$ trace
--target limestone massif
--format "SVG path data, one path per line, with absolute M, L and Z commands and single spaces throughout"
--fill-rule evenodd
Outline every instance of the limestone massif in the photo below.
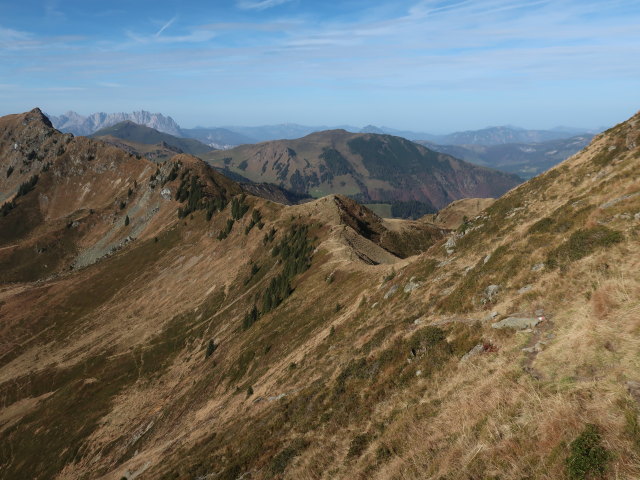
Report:
M 50 115 L 51 123 L 59 130 L 77 135 L 90 135 L 101 129 L 112 126 L 123 121 L 130 121 L 140 125 L 143 125 L 174 136 L 182 136 L 179 125 L 169 116 L 165 116 L 160 113 L 153 113 L 142 110 L 129 113 L 122 112 L 116 113 L 111 113 L 99 112 L 84 116 L 73 111 L 68 112 L 58 116 Z
M 640 269 L 640 114 L 598 136 L 586 149 L 551 170 L 515 188 L 494 202 L 475 199 L 456 203 L 434 215 L 413 221 L 383 220 L 348 197 L 333 195 L 290 207 L 251 195 L 195 157 L 179 155 L 158 164 L 99 141 L 58 133 L 39 110 L 0 119 L 0 459 L 0 478 L 211 479 L 579 478 L 577 474 L 636 479 L 640 474 L 638 376 Z M 536 319 L 521 328 L 493 328 L 508 318 Z M 588 440 L 595 457 L 579 447 Z

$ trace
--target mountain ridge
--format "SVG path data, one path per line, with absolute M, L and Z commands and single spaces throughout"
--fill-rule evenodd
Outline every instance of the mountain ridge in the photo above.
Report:
M 385 135 L 351 133 L 343 129 L 336 129 L 311 134 L 298 140 L 264 142 L 206 154 L 203 158 L 217 167 L 226 167 L 254 181 L 279 184 L 292 191 L 319 196 L 329 193 L 337 193 L 351 196 L 364 203 L 420 202 L 425 206 L 422 213 L 431 213 L 454 200 L 466 197 L 496 197 L 518 184 L 520 180 L 515 176 L 475 166 L 446 155 L 437 153 L 400 137 Z
M 492 202 L 473 198 L 450 205 L 435 216 L 412 221 L 385 221 L 346 197 L 332 195 L 300 205 L 283 206 L 248 195 L 194 157 L 182 155 L 159 166 L 96 140 L 60 135 L 34 112 L 0 119 L 0 192 L 16 206 L 0 217 L 0 315 L 0 432 L 0 473 L 7 478 L 147 478 L 284 479 L 499 478 L 639 478 L 640 378 L 637 367 L 640 284 L 640 189 L 640 113 L 595 138 L 586 149 Z M 113 231 L 127 243 L 87 266 L 68 269 L 68 261 Z M 53 272 L 43 267 L 60 256 L 64 261 Z M 209 218 L 208 200 L 218 198 Z M 130 235 L 132 228 L 143 225 L 141 235 Z M 69 239 L 81 250 L 65 250 Z M 400 257 L 383 247 L 401 248 Z M 28 267 L 33 258 L 42 268 Z
M 102 128 L 91 134 L 92 138 L 110 137 L 141 144 L 153 145 L 156 144 L 166 144 L 179 149 L 179 153 L 188 153 L 196 156 L 211 151 L 211 147 L 194 139 L 188 139 L 161 132 L 156 129 L 139 124 L 130 120 L 126 120 L 107 127 Z
M 72 111 L 66 113 L 59 116 L 50 116 L 51 122 L 55 128 L 66 133 L 72 133 L 75 135 L 90 135 L 103 128 L 109 127 L 118 123 L 128 120 L 157 130 L 175 136 L 182 136 L 180 128 L 176 122 L 169 116 L 165 116 L 160 113 L 151 113 L 145 110 L 141 110 L 130 113 L 121 112 L 108 114 L 104 112 L 99 112 L 84 116 Z
M 581 134 L 596 134 L 599 130 L 568 127 L 556 127 L 544 130 L 528 129 L 512 126 L 498 126 L 472 130 L 454 132 L 447 134 L 437 134 L 369 125 L 362 128 L 350 125 L 326 126 L 312 126 L 290 123 L 256 126 L 229 126 L 182 128 L 171 118 L 158 113 L 152 114 L 143 110 L 139 112 L 107 114 L 103 112 L 95 113 L 85 117 L 73 111 L 57 116 L 51 116 L 54 126 L 62 131 L 79 135 L 89 135 L 101 128 L 107 127 L 126 119 L 178 137 L 194 138 L 215 148 L 224 149 L 242 144 L 287 139 L 297 139 L 319 131 L 338 129 L 344 129 L 353 133 L 371 133 L 386 134 L 403 137 L 413 141 L 428 141 L 445 145 L 495 145 L 511 143 L 529 143 L 563 139 Z

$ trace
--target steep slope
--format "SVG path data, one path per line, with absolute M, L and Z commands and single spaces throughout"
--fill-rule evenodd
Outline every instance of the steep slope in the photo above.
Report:
M 149 232 L 162 227 L 167 218 L 175 216 L 176 206 L 171 200 L 176 190 L 175 168 L 179 165 L 197 165 L 195 159 L 184 155 L 174 157 L 173 161 L 157 165 L 100 142 L 57 132 L 40 110 L 36 109 L 27 114 L 4 117 L 0 125 L 0 153 L 5 171 L 0 177 L 0 199 L 3 227 L 0 234 L 0 277 L 2 281 L 35 280 L 62 270 L 85 265 L 120 248 L 137 237 L 148 238 Z M 240 192 L 240 188 L 217 172 L 200 173 L 202 181 L 219 193 L 211 192 L 210 196 L 222 199 Z
M 370 134 L 352 134 L 340 129 L 312 134 L 299 140 L 266 142 L 261 144 L 242 146 L 228 151 L 207 153 L 204 158 L 214 165 L 231 169 L 253 180 L 279 184 L 293 191 L 319 196 L 331 193 L 344 194 L 364 203 L 394 203 L 419 202 L 425 206 L 423 213 L 441 208 L 454 200 L 467 197 L 496 197 L 519 183 L 517 177 L 468 164 L 447 155 L 437 153 L 399 137 Z
M 118 139 L 135 144 L 152 145 L 161 144 L 162 146 L 167 145 L 179 150 L 180 153 L 186 153 L 194 155 L 201 155 L 212 150 L 209 146 L 204 144 L 197 140 L 181 138 L 126 120 L 111 126 L 103 128 L 90 135 L 95 138 L 106 139 Z
M 330 196 L 291 208 L 229 191 L 227 205 L 208 219 L 204 208 L 177 219 L 174 200 L 164 227 L 90 266 L 38 282 L 3 283 L 0 288 L 2 322 L 0 475 L 4 478 L 89 478 L 334 479 L 373 478 L 521 479 L 636 478 L 640 475 L 640 377 L 638 373 L 640 277 L 638 243 L 640 232 L 640 119 L 640 115 L 597 137 L 586 150 L 554 169 L 518 187 L 415 256 L 400 259 L 384 248 L 385 222 L 345 197 Z M 171 185 L 181 192 L 195 168 L 203 176 L 207 167 L 186 156 Z M 23 125 L 28 116 L 13 116 L 8 143 L 22 143 Z M 40 180 L 8 215 L 21 211 L 29 195 L 53 195 Z M 470 213 L 478 202 L 458 208 Z
M 75 112 L 71 111 L 59 116 L 50 115 L 49 117 L 54 127 L 63 132 L 78 135 L 90 135 L 99 130 L 116 124 L 125 121 L 130 121 L 140 125 L 143 125 L 174 136 L 182 136 L 179 125 L 170 117 L 166 117 L 159 113 L 152 113 L 142 110 L 137 112 L 127 113 L 122 112 L 109 114 L 102 112 L 94 113 L 85 117 Z
M 493 145 L 441 145 L 430 142 L 418 142 L 434 150 L 454 156 L 463 160 L 518 175 L 522 178 L 528 179 L 539 174 L 556 165 L 586 147 L 592 139 L 592 135 L 584 135 L 564 139 L 554 140 L 538 143 L 512 143 Z

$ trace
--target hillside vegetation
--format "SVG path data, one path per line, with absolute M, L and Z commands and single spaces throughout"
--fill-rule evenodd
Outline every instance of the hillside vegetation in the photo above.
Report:
M 59 134 L 39 111 L 0 118 L 0 273 L 0 433 L 0 478 L 69 479 L 465 479 L 632 479 L 640 477 L 640 141 L 640 114 L 596 137 L 584 151 L 492 202 L 478 199 L 456 203 L 436 215 L 415 221 L 383 220 L 348 197 L 333 194 L 301 205 L 285 206 L 243 193 L 240 187 L 192 156 L 179 155 L 159 165 L 98 141 Z M 335 158 L 327 160 L 337 170 L 345 166 Z
M 273 183 L 293 191 L 319 197 L 329 194 L 346 195 L 362 203 L 391 203 L 394 216 L 417 218 L 427 213 L 432 213 L 455 200 L 470 197 L 497 197 L 520 183 L 520 179 L 514 175 L 475 166 L 401 138 L 387 135 L 349 133 L 343 130 L 332 130 L 312 134 L 297 140 L 282 140 L 242 146 L 230 150 L 210 152 L 202 157 L 214 166 L 238 173 L 254 181 Z

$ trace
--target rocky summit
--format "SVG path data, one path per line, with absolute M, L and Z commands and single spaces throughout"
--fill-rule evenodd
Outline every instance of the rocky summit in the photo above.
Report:
M 438 167 L 456 196 L 425 184 L 421 192 L 440 211 L 414 220 L 384 219 L 345 195 L 327 195 L 299 205 L 283 205 L 252 194 L 196 157 L 180 154 L 155 162 L 102 141 L 58 132 L 39 109 L 0 119 L 0 478 L 13 479 L 535 479 L 640 478 L 640 370 L 638 366 L 640 323 L 640 114 L 595 137 L 586 148 L 554 168 L 522 184 L 505 175 L 499 189 L 510 190 L 495 201 L 477 198 L 446 204 L 463 196 L 486 197 L 492 192 L 474 190 L 488 170 L 469 170 L 464 164 L 415 146 L 415 158 Z M 366 162 L 364 152 L 372 149 L 393 156 L 396 139 L 365 134 L 347 138 L 339 132 L 340 142 L 317 151 L 333 182 L 356 182 L 385 164 Z M 304 165 L 316 158 L 299 146 L 262 144 L 218 158 L 223 165 L 261 175 L 254 158 L 265 158 L 265 175 L 281 174 L 285 183 L 307 175 Z M 390 187 L 377 178 L 365 188 L 371 198 Z M 406 161 L 402 166 L 417 183 L 420 162 Z

